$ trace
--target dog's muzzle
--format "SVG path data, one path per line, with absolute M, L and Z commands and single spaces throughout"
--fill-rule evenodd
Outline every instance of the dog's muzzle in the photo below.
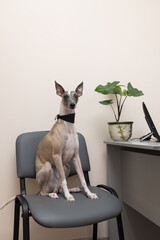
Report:
M 70 108 L 73 109 L 75 108 L 76 104 L 74 103 L 70 103 Z

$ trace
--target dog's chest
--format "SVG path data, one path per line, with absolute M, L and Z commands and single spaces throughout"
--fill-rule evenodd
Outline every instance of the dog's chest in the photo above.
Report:
M 66 138 L 64 146 L 62 159 L 64 164 L 70 161 L 74 155 L 75 153 L 78 149 L 78 138 L 76 133 L 69 133 L 66 137 Z

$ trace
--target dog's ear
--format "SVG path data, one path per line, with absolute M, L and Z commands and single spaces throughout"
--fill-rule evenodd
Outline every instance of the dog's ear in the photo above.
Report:
M 65 91 L 63 87 L 55 81 L 55 86 L 57 95 L 62 96 L 63 95 Z
M 80 84 L 79 84 L 75 91 L 79 98 L 82 94 L 83 92 L 83 82 Z

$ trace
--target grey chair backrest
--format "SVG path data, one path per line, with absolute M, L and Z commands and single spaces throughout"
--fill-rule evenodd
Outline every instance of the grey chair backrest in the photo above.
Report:
M 35 160 L 37 149 L 38 146 L 43 137 L 49 132 L 47 131 L 40 131 L 38 132 L 32 132 L 24 133 L 19 136 L 18 137 L 16 141 L 16 151 L 17 171 L 17 176 L 20 178 L 34 178 L 36 177 L 35 166 Z M 90 171 L 90 165 L 89 160 L 88 153 L 85 140 L 82 134 L 78 133 L 79 143 L 79 152 L 82 165 L 83 171 L 86 172 Z M 75 175 L 76 173 L 72 161 L 69 162 L 71 169 L 70 176 Z

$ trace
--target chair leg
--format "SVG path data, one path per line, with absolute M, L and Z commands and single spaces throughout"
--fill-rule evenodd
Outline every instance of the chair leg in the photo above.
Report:
M 30 236 L 29 221 L 29 213 L 27 212 L 23 212 L 23 240 L 30 240 Z
M 14 229 L 13 236 L 13 240 L 18 240 L 19 238 L 19 225 L 20 211 L 20 204 L 17 198 L 15 200 L 15 205 L 14 220 Z
M 97 223 L 93 225 L 93 240 L 97 240 L 97 236 L 98 228 L 98 223 Z
M 123 227 L 121 213 L 117 218 L 117 224 L 118 228 L 119 240 L 125 240 L 124 235 Z

